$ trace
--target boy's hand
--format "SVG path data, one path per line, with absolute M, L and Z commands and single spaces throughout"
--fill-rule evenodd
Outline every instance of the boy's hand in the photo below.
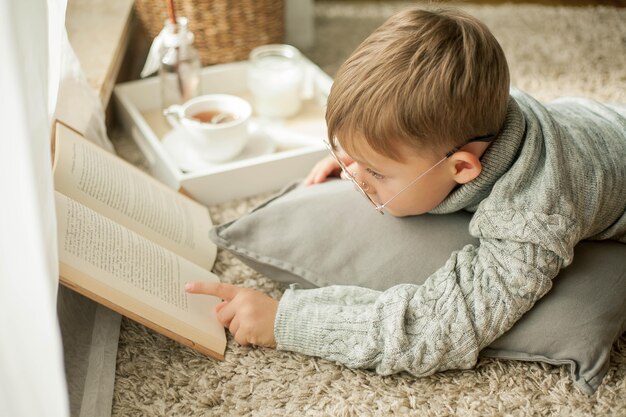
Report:
M 265 294 L 251 289 L 243 288 L 228 284 L 222 283 L 190 282 L 185 285 L 185 289 L 188 293 L 213 295 L 225 300 L 216 306 L 217 318 L 224 327 L 228 328 L 238 343 L 242 345 L 252 345 L 275 348 L 276 344 L 274 336 L 274 322 L 278 307 L 278 302 Z
M 321 183 L 325 181 L 329 176 L 337 176 L 340 171 L 340 167 L 336 160 L 331 156 L 329 155 L 318 162 L 313 168 L 307 177 L 304 181 L 305 186 Z
M 324 182 L 328 177 L 337 176 L 341 173 L 340 167 L 335 158 L 329 155 L 318 162 L 311 171 L 303 183 L 307 186 Z M 345 165 L 349 167 L 353 163 L 352 159 L 346 156 L 340 156 Z

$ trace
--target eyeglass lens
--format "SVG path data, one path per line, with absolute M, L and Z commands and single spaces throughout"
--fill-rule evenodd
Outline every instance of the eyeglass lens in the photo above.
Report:
M 366 190 L 368 187 L 366 183 L 361 184 L 358 180 L 353 173 L 350 172 L 348 168 L 333 150 L 329 143 L 326 143 L 329 149 L 331 154 L 337 162 L 342 171 L 347 178 L 354 184 L 356 188 L 374 207 L 378 211 L 382 213 L 382 206 L 374 201 L 368 194 Z

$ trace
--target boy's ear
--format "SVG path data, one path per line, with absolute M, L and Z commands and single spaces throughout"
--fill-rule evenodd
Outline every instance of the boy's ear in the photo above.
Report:
M 482 165 L 479 158 L 471 152 L 463 151 L 456 151 L 450 158 L 451 161 L 453 180 L 459 184 L 464 184 L 469 182 L 476 178 L 482 172 Z

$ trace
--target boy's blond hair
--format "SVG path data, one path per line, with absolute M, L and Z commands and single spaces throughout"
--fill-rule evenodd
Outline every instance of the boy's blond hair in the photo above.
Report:
M 404 160 L 396 144 L 403 143 L 418 151 L 431 150 L 444 153 L 473 137 L 498 133 L 504 123 L 509 93 L 509 72 L 505 56 L 498 42 L 485 25 L 473 17 L 455 9 L 426 10 L 408 9 L 391 17 L 359 46 L 337 72 L 328 100 L 326 115 L 329 137 L 334 148 L 339 144 L 351 155 L 358 155 L 358 140 L 363 139 L 378 153 L 399 161 Z

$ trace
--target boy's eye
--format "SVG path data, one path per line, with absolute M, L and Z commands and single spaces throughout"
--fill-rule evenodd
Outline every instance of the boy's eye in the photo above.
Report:
M 374 171 L 369 168 L 366 168 L 366 171 L 377 180 L 381 180 L 385 178 L 385 176 Z

